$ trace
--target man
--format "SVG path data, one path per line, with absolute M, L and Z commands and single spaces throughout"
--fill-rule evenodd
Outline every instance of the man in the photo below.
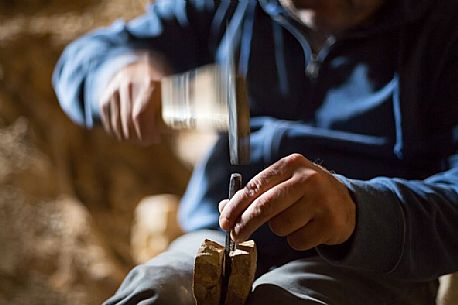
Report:
M 194 254 L 203 238 L 222 239 L 222 233 L 216 228 L 231 229 L 234 240 L 241 241 L 251 236 L 258 243 L 259 259 L 258 274 L 248 304 L 434 304 L 438 276 L 458 270 L 458 221 L 458 171 L 454 157 L 457 147 L 455 128 L 458 120 L 458 45 L 458 5 L 456 1 L 410 0 L 250 0 L 243 1 L 178 0 L 158 0 L 145 15 L 127 24 L 121 22 L 83 37 L 68 47 L 58 64 L 54 76 L 54 83 L 61 105 L 75 121 L 90 127 L 100 118 L 106 130 L 120 139 L 154 142 L 158 137 L 155 119 L 159 102 L 157 83 L 164 74 L 183 71 L 224 58 L 230 45 L 238 52 L 239 72 L 246 75 L 249 91 L 252 132 L 252 163 L 248 166 L 229 166 L 226 136 L 221 136 L 204 161 L 196 169 L 182 202 L 179 216 L 182 225 L 189 233 L 172 244 L 168 251 L 132 271 L 117 292 L 106 304 L 192 304 L 191 279 Z M 238 171 L 251 180 L 231 201 L 224 200 L 230 173 Z

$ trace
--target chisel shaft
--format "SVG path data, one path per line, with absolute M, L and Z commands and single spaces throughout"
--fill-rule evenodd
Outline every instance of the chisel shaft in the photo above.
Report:
M 225 305 L 225 300 L 227 293 L 227 289 L 231 268 L 230 252 L 235 250 L 235 243 L 232 239 L 230 234 L 230 230 L 226 231 L 226 235 L 224 253 L 223 273 L 221 298 L 220 299 L 220 305 Z M 239 173 L 235 173 L 230 176 L 229 191 L 229 199 L 232 199 L 236 192 L 241 189 L 242 185 L 242 177 Z

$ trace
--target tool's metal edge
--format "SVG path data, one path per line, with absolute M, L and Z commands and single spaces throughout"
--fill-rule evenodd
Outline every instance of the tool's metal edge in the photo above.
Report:
M 225 302 L 228 290 L 229 279 L 231 271 L 231 265 L 230 252 L 235 250 L 235 244 L 230 235 L 230 229 L 226 233 L 226 237 L 225 244 L 223 261 L 222 268 L 223 268 L 222 273 L 222 281 L 220 299 L 220 305 L 225 305 Z M 236 192 L 242 188 L 242 177 L 239 173 L 235 173 L 230 176 L 229 191 L 229 199 L 232 199 Z
M 238 165 L 248 164 L 250 161 L 250 116 L 248 102 L 247 87 L 246 82 L 244 77 L 239 75 L 233 75 L 231 87 L 232 95 L 228 100 L 229 122 L 229 137 L 230 159 L 231 164 Z

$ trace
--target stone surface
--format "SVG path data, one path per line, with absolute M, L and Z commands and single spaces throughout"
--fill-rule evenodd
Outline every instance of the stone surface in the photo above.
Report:
M 33 133 L 27 120 L 21 117 L 7 127 L 0 128 L 0 272 L 0 304 L 31 305 L 47 305 L 70 304 L 74 305 L 99 304 L 116 289 L 129 267 L 120 263 L 86 207 L 77 199 L 61 195 L 56 187 L 58 177 L 51 158 L 33 144 Z
M 213 241 L 206 239 L 203 242 L 196 255 L 193 276 L 193 291 L 196 302 L 196 305 L 219 305 L 221 291 L 222 273 L 222 266 L 224 255 L 224 247 Z
M 0 1 L 0 243 L 0 304 L 97 305 L 114 292 L 125 274 L 135 263 L 130 246 L 132 225 L 136 206 L 141 199 L 147 196 L 165 193 L 181 196 L 189 178 L 191 166 L 184 164 L 174 151 L 171 140 L 165 139 L 161 144 L 148 147 L 139 147 L 129 143 L 120 143 L 108 136 L 99 128 L 87 130 L 72 123 L 59 107 L 51 87 L 51 75 L 56 62 L 65 45 L 80 35 L 96 27 L 106 25 L 119 18 L 129 19 L 143 11 L 146 0 L 79 0 L 71 1 L 49 0 L 19 0 L 15 1 Z
M 143 263 L 165 250 L 172 240 L 173 240 L 183 233 L 177 221 L 177 211 L 179 202 L 179 198 L 174 195 L 165 195 L 159 195 L 146 197 L 140 202 L 135 211 L 135 216 L 131 234 L 131 250 L 134 261 L 138 264 Z
M 94 224 L 94 220 L 83 205 L 73 199 L 64 197 L 60 198 L 36 201 L 24 195 L 23 190 L 13 187 L 8 190 L 8 194 L 0 195 L 0 239 L 3 247 L 0 253 L 0 304 L 30 305 L 87 304 L 100 304 L 109 295 L 122 279 L 127 270 L 115 258 Z
M 453 273 L 453 274 L 442 276 L 440 279 L 440 286 L 438 294 L 437 303 L 439 305 L 454 305 L 458 304 L 458 273 Z
M 231 264 L 231 272 L 229 280 L 225 305 L 244 305 L 252 289 L 252 285 L 256 271 L 257 263 L 257 250 L 254 241 L 250 240 L 237 245 L 237 250 L 230 252 Z
M 224 246 L 207 239 L 203 242 L 197 253 L 195 260 L 193 280 L 193 289 L 196 305 L 219 305 L 222 286 L 222 274 L 224 255 Z M 225 305 L 244 305 L 252 288 L 252 285 L 256 271 L 257 261 L 257 252 L 255 242 L 250 240 L 237 245 L 237 249 L 230 252 L 229 256 L 231 260 L 231 267 L 228 284 Z

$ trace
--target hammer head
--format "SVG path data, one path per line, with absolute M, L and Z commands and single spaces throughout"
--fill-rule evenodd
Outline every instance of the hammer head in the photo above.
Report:
M 213 64 L 179 74 L 166 77 L 161 80 L 162 108 L 162 116 L 165 123 L 174 128 L 213 129 L 221 131 L 227 131 L 229 136 L 229 144 L 230 162 L 234 165 L 248 164 L 250 160 L 250 132 L 248 99 L 245 79 L 241 76 L 237 75 L 232 64 L 219 65 Z

